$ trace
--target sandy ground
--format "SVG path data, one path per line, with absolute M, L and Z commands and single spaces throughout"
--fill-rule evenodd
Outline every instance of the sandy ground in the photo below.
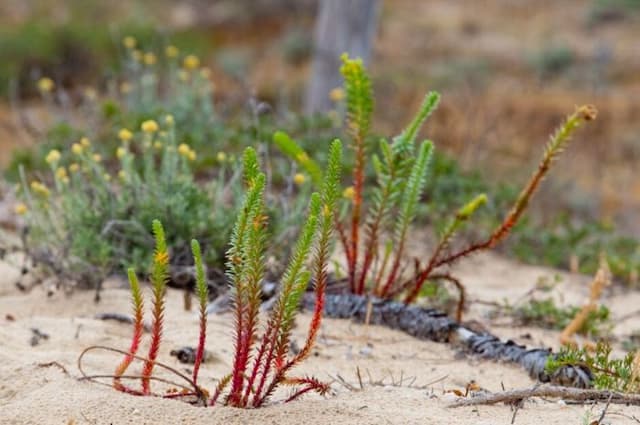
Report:
M 21 293 L 13 286 L 19 272 L 11 263 L 0 263 L 0 424 L 201 424 L 221 423 L 304 424 L 354 423 L 368 424 L 510 424 L 514 413 L 505 405 L 452 409 L 446 406 L 456 398 L 449 390 L 462 390 L 472 379 L 489 392 L 532 386 L 527 375 L 515 367 L 465 357 L 447 345 L 418 341 L 399 332 L 373 326 L 369 327 L 340 320 L 324 320 L 319 341 L 312 357 L 295 371 L 300 375 L 310 375 L 331 382 L 333 393 L 326 398 L 311 394 L 293 403 L 278 403 L 288 394 L 287 390 L 277 393 L 272 405 L 256 411 L 221 407 L 206 409 L 178 401 L 126 395 L 100 384 L 78 381 L 77 357 L 85 347 L 97 344 L 127 349 L 130 335 L 130 326 L 93 319 L 96 312 L 129 312 L 128 290 L 113 285 L 105 290 L 101 304 L 93 304 L 91 292 L 77 292 L 70 296 L 59 292 L 47 298 L 41 285 L 28 293 Z M 471 299 L 514 300 L 531 288 L 538 278 L 559 273 L 553 270 L 522 265 L 491 255 L 483 255 L 463 263 L 456 271 L 469 288 Z M 186 372 L 188 368 L 169 355 L 169 350 L 186 345 L 196 345 L 197 319 L 194 313 L 182 310 L 182 296 L 173 290 L 168 293 L 165 340 L 159 356 L 161 361 Z M 585 418 L 597 419 L 604 406 L 578 406 L 556 401 L 532 400 L 516 413 L 515 424 L 581 424 Z M 231 315 L 210 316 L 207 348 L 214 358 L 203 366 L 200 383 L 209 388 L 231 368 Z M 494 325 L 493 331 L 528 344 L 557 346 L 557 334 L 553 332 Z M 567 302 L 578 302 L 586 296 L 589 278 L 561 273 L 562 279 L 556 293 Z M 640 306 L 640 294 L 611 291 L 606 300 L 617 318 Z M 120 355 L 97 351 L 85 358 L 88 373 L 112 373 Z M 611 424 L 637 423 L 632 417 L 640 418 L 640 408 L 610 406 L 606 418 Z M 640 326 L 640 318 L 635 317 L 618 324 L 612 332 L 623 335 Z M 309 315 L 301 315 L 293 338 L 302 345 Z M 32 327 L 48 334 L 49 338 L 31 347 Z M 469 315 L 490 326 L 480 307 L 474 307 Z M 362 372 L 364 389 L 360 390 L 355 368 Z M 42 366 L 57 361 L 67 372 L 56 366 Z M 336 381 L 338 375 L 355 388 Z

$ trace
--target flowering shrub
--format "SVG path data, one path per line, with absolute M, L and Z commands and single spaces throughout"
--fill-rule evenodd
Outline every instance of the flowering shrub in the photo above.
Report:
M 172 224 L 173 232 L 169 242 L 174 250 L 175 265 L 191 265 L 187 242 L 193 237 L 200 239 L 207 254 L 205 264 L 222 269 L 222 257 L 234 218 L 241 188 L 236 153 L 249 144 L 258 145 L 270 128 L 263 128 L 260 119 L 249 127 L 233 122 L 224 122 L 215 115 L 209 71 L 195 55 L 182 55 L 175 46 L 167 46 L 163 52 L 141 51 L 134 37 L 125 37 L 122 43 L 124 54 L 122 74 L 112 81 L 111 88 L 101 95 L 94 91 L 84 96 L 76 112 L 80 119 L 71 121 L 56 104 L 64 94 L 51 78 L 43 77 L 37 83 L 38 89 L 58 122 L 49 129 L 39 149 L 48 148 L 33 155 L 17 155 L 14 159 L 24 170 L 21 177 L 22 202 L 16 208 L 16 212 L 24 216 L 30 229 L 27 241 L 33 258 L 58 274 L 88 286 L 94 286 L 111 272 L 122 272 L 131 265 L 136 271 L 145 270 L 151 250 L 151 236 L 144 225 L 155 218 Z M 284 167 L 270 163 L 269 184 L 285 190 L 265 194 L 266 210 L 273 228 L 272 244 L 278 248 L 279 257 L 284 257 L 291 247 L 288 241 L 301 222 L 301 214 L 306 207 L 303 194 L 310 194 L 311 187 L 305 175 L 288 166 Z M 276 274 L 282 271 L 279 264 L 273 264 Z
M 66 151 L 51 150 L 45 157 L 52 177 L 45 179 L 53 182 L 50 188 L 44 181 L 34 180 L 28 181 L 23 173 L 22 196 L 24 201 L 16 209 L 26 218 L 30 231 L 28 237 L 34 258 L 51 267 L 55 271 L 88 286 L 95 286 L 110 273 L 132 267 L 137 271 L 144 270 L 154 246 L 145 225 L 155 218 L 172 223 L 173 231 L 169 242 L 178 258 L 189 251 L 189 242 L 192 236 L 199 237 L 207 248 L 208 264 L 220 264 L 233 219 L 233 186 L 239 180 L 237 175 L 214 180 L 208 184 L 198 185 L 191 168 L 197 154 L 188 144 L 177 144 L 174 117 L 166 114 L 161 120 L 145 120 L 138 131 L 123 128 L 118 131 L 119 145 L 111 156 L 114 163 L 107 165 L 97 146 L 84 137 L 74 144 Z M 221 174 L 225 175 L 225 164 L 221 164 Z

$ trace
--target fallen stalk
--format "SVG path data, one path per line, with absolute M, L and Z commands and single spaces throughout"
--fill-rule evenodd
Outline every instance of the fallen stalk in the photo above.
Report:
M 449 405 L 446 407 L 455 408 L 468 406 L 485 405 L 491 405 L 503 402 L 506 403 L 515 403 L 527 398 L 536 397 L 547 397 L 586 403 L 591 402 L 605 402 L 613 404 L 618 404 L 640 406 L 640 395 L 636 394 L 627 394 L 605 390 L 571 388 L 553 385 L 543 385 L 530 388 L 502 392 L 485 395 L 480 395 L 469 398 L 464 398 Z
M 480 333 L 470 329 L 438 310 L 409 305 L 399 302 L 351 294 L 327 294 L 325 300 L 324 317 L 351 319 L 363 323 L 367 320 L 370 324 L 383 326 L 402 331 L 419 339 L 447 343 L 453 343 L 482 358 L 518 364 L 526 370 L 532 378 L 540 382 L 579 388 L 591 388 L 593 378 L 592 371 L 584 365 L 564 365 L 551 375 L 546 372 L 546 366 L 548 359 L 556 355 L 548 349 L 537 348 L 529 349 L 510 340 L 504 341 L 489 333 Z M 310 309 L 314 308 L 314 296 L 304 296 L 304 308 Z

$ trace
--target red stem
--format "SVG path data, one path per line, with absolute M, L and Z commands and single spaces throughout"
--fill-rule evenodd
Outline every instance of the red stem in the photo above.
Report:
M 458 303 L 457 304 L 455 318 L 456 322 L 461 322 L 463 313 L 466 296 L 466 291 L 463 285 L 458 279 L 447 273 L 441 274 L 435 274 L 430 276 L 431 279 L 439 279 L 446 280 L 450 282 L 455 285 L 459 293 Z
M 150 392 L 150 382 L 149 378 L 152 373 L 158 353 L 162 335 L 163 325 L 163 305 L 162 294 L 156 294 L 157 297 L 154 303 L 153 320 L 152 328 L 151 343 L 146 361 L 143 368 L 142 375 L 142 392 L 147 396 Z
M 229 396 L 229 403 L 235 406 L 239 402 L 242 389 L 242 385 L 244 377 L 244 371 L 246 368 L 246 361 L 243 365 L 244 353 L 244 335 L 245 329 L 243 325 L 243 303 L 242 298 L 243 294 L 241 293 L 240 284 L 237 284 L 236 289 L 237 292 L 236 297 L 236 347 L 231 381 L 232 383 L 232 387 Z
M 275 328 L 269 325 L 263 336 L 261 344 L 259 348 L 256 356 L 254 360 L 252 371 L 250 375 L 242 402 L 242 404 L 246 406 L 254 383 L 257 376 L 262 365 L 262 359 L 263 359 L 270 341 L 271 341 L 271 334 Z
M 390 273 L 388 276 L 387 281 L 383 287 L 380 296 L 385 298 L 395 282 L 400 267 L 401 257 L 404 250 L 405 239 L 406 238 L 402 237 L 399 242 L 399 246 L 396 252 Z
M 265 351 L 267 346 L 269 347 L 266 358 L 263 364 L 263 369 L 258 386 L 255 392 L 252 405 L 255 407 L 259 407 L 262 402 L 262 398 L 260 395 L 263 389 L 274 358 L 274 355 L 277 343 L 278 330 L 280 329 L 281 321 L 281 309 L 271 322 L 269 324 L 266 333 L 270 335 L 267 341 L 267 345 L 265 347 Z
M 359 235 L 359 228 L 361 216 L 361 212 L 364 178 L 364 165 L 365 160 L 364 143 L 363 137 L 359 135 L 356 139 L 356 161 L 354 169 L 354 193 L 351 226 L 351 257 L 349 260 L 349 280 L 352 291 L 357 294 L 363 294 L 364 290 L 364 285 L 359 283 L 356 287 L 356 271 L 358 255 Z
M 122 361 L 118 366 L 114 374 L 115 375 L 113 385 L 116 390 L 126 392 L 135 391 L 127 387 L 126 387 L 120 382 L 120 378 L 131 364 L 134 359 L 139 347 L 144 329 L 142 311 L 136 311 L 134 322 L 134 330 L 130 348 Z
M 200 366 L 203 359 L 205 347 L 206 337 L 207 322 L 206 309 L 206 304 L 200 304 L 200 327 L 199 340 L 194 363 L 193 376 L 193 381 L 197 386 L 197 380 Z

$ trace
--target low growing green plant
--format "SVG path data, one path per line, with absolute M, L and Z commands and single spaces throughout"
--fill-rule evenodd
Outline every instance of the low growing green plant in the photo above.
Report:
M 522 325 L 532 325 L 550 329 L 561 330 L 567 326 L 582 308 L 575 306 L 559 307 L 552 298 L 548 298 L 540 300 L 533 299 L 516 308 L 513 313 Z M 610 319 L 610 311 L 606 306 L 600 305 L 597 310 L 590 312 L 586 320 L 579 333 L 593 337 L 600 335 L 602 325 Z
M 622 358 L 612 358 L 612 349 L 610 345 L 600 342 L 593 352 L 585 348 L 578 349 L 570 347 L 565 347 L 555 356 L 550 356 L 546 366 L 547 372 L 551 375 L 557 370 L 565 365 L 584 366 L 591 370 L 594 376 L 592 381 L 595 388 L 623 392 L 640 392 L 640 376 L 637 369 L 639 365 L 634 362 L 636 352 L 629 352 Z
M 244 154 L 244 179 L 247 191 L 233 230 L 227 257 L 227 273 L 231 284 L 234 308 L 234 358 L 231 372 L 219 380 L 217 387 L 211 393 L 198 385 L 198 375 L 203 356 L 207 328 L 206 307 L 208 297 L 200 246 L 196 240 L 190 242 L 196 268 L 197 292 L 199 299 L 200 333 L 192 378 L 156 362 L 163 329 L 164 302 L 169 260 L 169 255 L 163 229 L 159 221 L 154 220 L 155 249 L 150 277 L 153 289 L 151 339 L 149 351 L 145 358 L 137 355 L 142 336 L 143 302 L 139 284 L 133 269 L 129 269 L 134 313 L 134 330 L 131 346 L 113 376 L 114 389 L 138 395 L 152 395 L 150 383 L 154 366 L 165 367 L 186 381 L 183 392 L 163 395 L 170 398 L 192 396 L 205 405 L 214 406 L 224 393 L 222 404 L 238 407 L 260 407 L 266 404 L 278 386 L 287 385 L 297 388 L 285 401 L 291 401 L 312 390 L 323 394 L 329 389 L 328 385 L 312 377 L 291 377 L 291 370 L 310 355 L 321 323 L 334 216 L 339 190 L 342 151 L 340 142 L 336 140 L 331 145 L 328 164 L 323 180 L 321 192 L 312 194 L 308 209 L 308 215 L 281 281 L 275 305 L 269 314 L 263 333 L 259 335 L 259 319 L 261 283 L 264 277 L 267 221 L 264 198 L 266 175 L 261 172 L 255 150 L 247 148 Z M 290 353 L 290 338 L 301 299 L 311 280 L 314 284 L 315 307 L 304 346 L 298 353 Z M 126 371 L 136 358 L 144 363 L 141 378 L 141 389 L 136 389 L 122 384 Z M 97 348 L 115 351 L 107 347 L 90 347 L 81 354 L 79 362 L 82 371 L 82 358 L 86 352 Z

